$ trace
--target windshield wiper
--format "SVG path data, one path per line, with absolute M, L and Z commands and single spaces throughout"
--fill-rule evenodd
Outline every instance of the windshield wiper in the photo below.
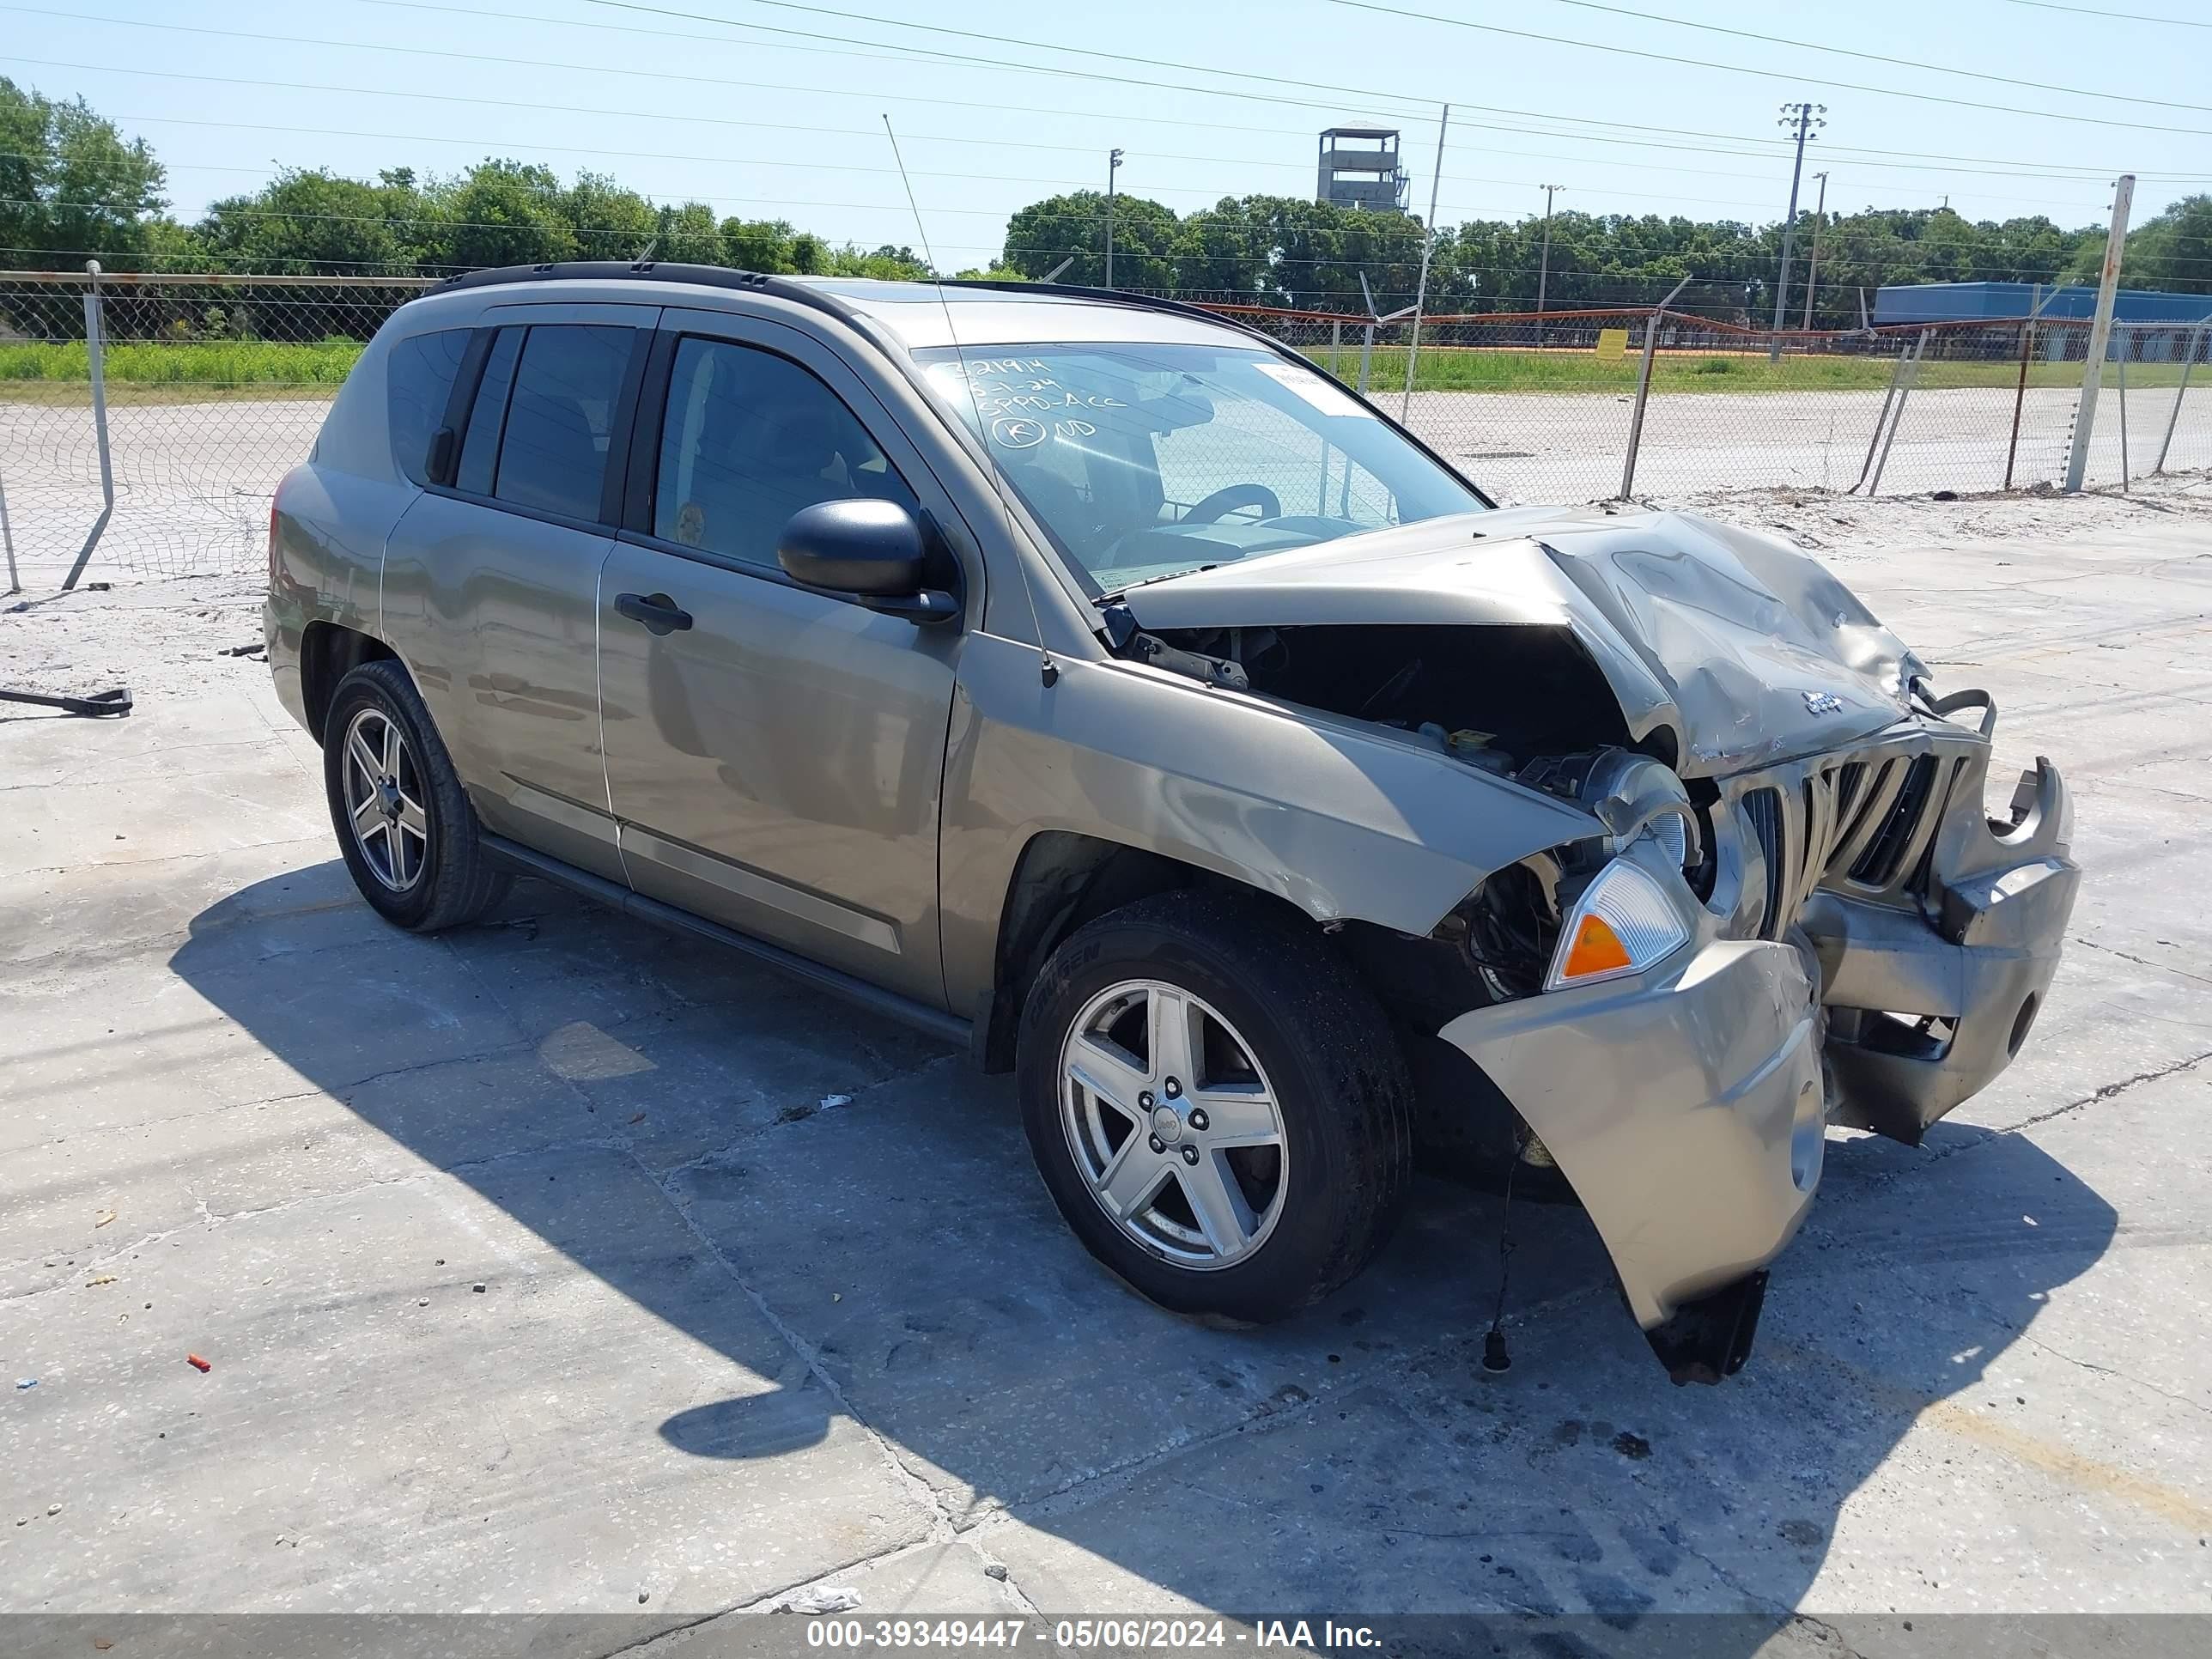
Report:
M 1170 571 L 1127 584 L 1123 586 L 1103 594 L 1093 601 L 1094 605 L 1102 608 L 1117 601 L 1126 593 L 1143 586 L 1218 568 L 1219 562 L 1213 562 L 1182 570 Z

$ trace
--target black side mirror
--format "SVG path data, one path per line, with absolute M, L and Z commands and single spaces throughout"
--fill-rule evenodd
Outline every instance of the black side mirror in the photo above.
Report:
M 872 610 L 904 617 L 919 624 L 957 620 L 961 608 L 952 593 L 925 588 L 927 557 L 922 530 L 908 510 L 895 503 L 874 499 L 857 498 L 819 503 L 799 510 L 787 523 L 778 542 L 778 562 L 785 573 L 801 584 L 851 596 Z

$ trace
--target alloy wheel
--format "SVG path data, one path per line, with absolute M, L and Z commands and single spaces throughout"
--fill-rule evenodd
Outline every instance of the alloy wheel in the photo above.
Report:
M 1287 1188 L 1287 1143 L 1278 1099 L 1247 1042 L 1217 1010 L 1175 985 L 1147 978 L 1118 982 L 1091 998 L 1070 1027 L 1061 1052 L 1060 1117 L 1079 1170 L 1100 1207 L 1130 1239 L 1157 1257 L 1188 1268 L 1214 1271 L 1245 1259 L 1263 1244 L 1279 1219 Z
M 426 793 L 414 752 L 399 725 L 380 708 L 364 708 L 354 715 L 344 733 L 341 769 L 345 807 L 357 851 L 380 884 L 398 894 L 410 891 L 422 878 L 427 860 L 429 826 L 422 802 Z

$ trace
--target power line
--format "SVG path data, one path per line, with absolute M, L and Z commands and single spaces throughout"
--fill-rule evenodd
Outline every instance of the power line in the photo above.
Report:
M 1330 3 L 1351 9 L 1539 42 L 1767 80 L 1780 80 L 1966 108 L 2142 131 L 2212 137 L 2212 129 L 2177 128 L 2165 124 L 2130 121 L 2051 110 L 2000 105 L 1781 70 L 1767 70 L 1522 30 L 1377 3 L 1376 0 L 1328 0 Z
M 2011 3 L 2105 19 L 2133 21 L 2175 27 L 2212 28 L 2212 21 L 2182 19 L 2094 9 L 2056 3 L 2051 0 L 2010 0 Z
M 1597 0 L 1553 0 L 1557 4 L 1669 26 L 1961 78 L 1968 78 L 2029 89 L 2170 108 L 2212 112 L 2212 106 L 2069 87 L 1826 45 L 1705 23 L 1603 3 Z
M 763 84 L 664 70 L 639 70 L 612 64 L 581 64 L 428 47 L 301 37 L 52 10 L 16 5 L 0 5 L 2 10 L 125 27 L 154 29 L 252 41 L 385 52 L 496 64 L 503 69 L 526 67 L 595 75 L 612 74 L 714 86 L 763 88 Z M 893 51 L 933 62 L 955 62 L 966 68 L 986 68 L 1070 78 L 1336 112 L 1342 112 L 1343 101 L 1184 85 L 1128 76 L 900 46 Z M 836 88 L 787 88 L 766 82 L 765 89 L 837 93 L 841 95 L 880 97 L 885 94 Z M 1425 112 L 1389 108 L 1386 112 L 1398 118 L 1425 118 Z M 865 57 L 848 43 L 828 55 Z
M 843 88 L 781 87 L 776 83 L 736 81 L 659 70 L 642 70 L 608 65 L 586 65 L 456 52 L 447 49 L 387 45 L 381 43 L 270 35 L 264 33 L 227 30 L 210 27 L 156 22 L 145 20 L 107 17 L 19 5 L 0 5 L 0 10 L 120 27 L 140 27 L 252 40 L 258 44 L 271 41 L 343 50 L 374 51 L 593 73 L 611 73 L 649 79 L 662 79 L 757 90 L 781 90 L 830 95 L 882 97 L 880 94 L 860 94 Z M 649 29 L 633 25 L 605 25 L 544 17 L 527 13 L 478 11 L 434 3 L 429 0 L 356 0 L 360 3 L 453 15 L 473 15 L 673 39 L 717 41 L 722 37 Z M 1553 112 L 1468 104 L 1467 107 L 1478 112 L 1559 123 L 1568 122 L 1625 131 L 1717 139 L 1730 144 L 1768 144 L 1772 142 L 1759 136 L 1736 135 L 1671 128 L 1644 123 L 1607 122 L 1595 118 L 1564 117 Z M 935 52 L 927 49 L 900 46 L 892 50 L 907 54 L 921 52 L 931 61 L 950 59 L 963 64 L 1020 73 L 1073 76 L 1078 78 L 1124 80 L 1053 66 L 980 58 L 972 55 Z M 1623 140 L 1553 126 L 1532 130 L 1517 125 L 1473 122 L 1473 125 L 1486 130 L 1565 138 L 1581 143 L 1622 144 L 1632 143 L 1650 149 L 1700 149 L 1704 147 L 1670 146 L 1647 140 Z M 939 100 L 914 97 L 908 100 L 1024 113 L 1062 114 L 1091 119 L 1125 121 L 1132 118 L 1121 113 L 1054 110 L 967 100 Z M 1200 122 L 1187 122 L 1176 118 L 1145 117 L 1137 118 L 1160 124 L 1186 125 L 1210 130 L 1237 131 L 1307 138 L 1310 136 L 1303 131 Z M 2078 173 L 2088 176 L 2109 176 L 2112 169 L 2058 162 L 2049 173 L 2016 173 L 2007 176 L 2064 178 Z M 395 93 L 385 88 L 323 87 L 301 82 L 302 89 L 341 91 L 360 95 L 435 96 L 428 94 Z M 585 109 L 577 112 L 639 116 L 643 118 L 710 120 L 714 118 L 661 115 L 656 112 Z M 1914 156 L 1921 153 L 1859 147 L 1851 153 L 1865 155 Z M 633 5 L 621 8 L 681 17 L 700 17 L 703 15 Z M 1274 99 L 1267 100 L 1297 104 L 1300 106 L 1341 110 L 1341 104 L 1320 104 L 1310 100 Z M 110 65 L 81 65 L 70 64 L 56 66 L 105 70 L 110 72 L 158 74 L 162 72 L 134 70 Z M 1048 51 L 1088 52 L 1091 49 L 1021 41 L 1015 43 Z M 973 33 L 914 23 L 902 26 L 958 35 Z M 1935 156 L 1929 160 L 1996 162 L 2002 158 Z M 1096 146 L 1047 146 L 1032 143 L 1022 147 L 1062 149 L 1086 154 Z M 2138 173 L 2139 177 L 2193 182 L 2190 175 L 2148 175 Z M 1164 89 L 1200 92 L 1211 90 L 1219 95 L 1248 96 L 1212 89 L 1170 87 Z M 1224 73 L 1204 65 L 1172 65 L 1206 74 Z M 762 29 L 769 26 L 726 21 L 728 27 Z M 844 46 L 827 55 L 866 57 Z M 1755 155 L 1763 152 L 1739 149 L 1711 152 Z M 565 106 L 522 103 L 509 106 L 533 108 L 561 108 Z M 778 126 L 787 124 L 762 123 L 734 123 L 738 125 Z M 782 0 L 751 0 L 751 3 L 781 3 Z M 793 9 L 823 11 L 827 9 L 793 6 Z M 461 99 L 450 101 L 496 102 L 500 100 Z M 864 17 L 859 13 L 831 13 L 838 16 Z M 617 0 L 589 0 L 592 3 L 617 4 Z M 849 131 L 852 136 L 873 136 L 854 130 L 830 130 Z M 1093 55 L 1120 58 L 1123 54 L 1100 53 Z M 1021 141 L 1006 140 L 1006 146 L 1021 145 Z M 1274 81 L 1281 77 L 1255 77 Z M 1405 112 L 1391 112 L 1404 118 Z

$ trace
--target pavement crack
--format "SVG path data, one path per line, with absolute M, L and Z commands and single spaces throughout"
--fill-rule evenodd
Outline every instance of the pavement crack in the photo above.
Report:
M 2117 957 L 2155 971 L 2170 974 L 2203 984 L 2212 985 L 2212 976 L 2197 974 L 2166 963 L 2157 963 L 2125 951 L 2090 939 L 2075 938 L 2068 942 Z

